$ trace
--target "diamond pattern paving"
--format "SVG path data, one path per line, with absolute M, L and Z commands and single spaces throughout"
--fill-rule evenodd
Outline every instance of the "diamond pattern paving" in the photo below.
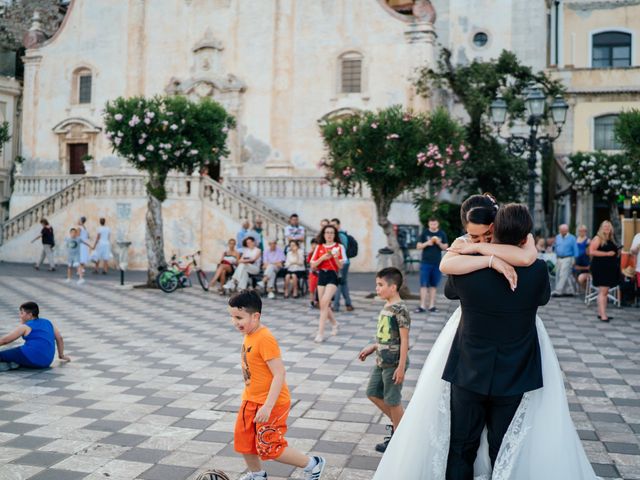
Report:
M 40 303 L 43 317 L 57 321 L 73 362 L 47 370 L 0 372 L 0 479 L 76 480 L 193 479 L 205 468 L 225 469 L 236 479 L 245 468 L 242 459 L 232 451 L 234 417 L 243 385 L 238 361 L 241 338 L 230 326 L 224 297 L 193 288 L 170 294 L 144 289 L 121 289 L 108 281 L 90 282 L 81 287 L 64 284 L 61 278 L 27 274 L 13 275 L 0 263 L 0 333 L 8 331 L 17 321 L 17 306 L 30 298 Z M 294 402 L 289 422 L 289 443 L 303 450 L 327 456 L 326 480 L 371 479 L 380 457 L 373 449 L 385 434 L 384 420 L 364 395 L 372 360 L 363 365 L 355 356 L 372 337 L 380 303 L 365 298 L 363 292 L 355 294 L 355 312 L 339 314 L 340 335 L 319 346 L 312 341 L 318 314 L 303 300 L 265 300 L 264 323 L 270 326 L 281 343 Z M 590 460 L 602 478 L 640 479 L 640 310 L 632 308 L 616 311 L 610 324 L 597 323 L 594 307 L 588 309 L 577 299 L 555 299 L 541 312 L 565 374 L 570 411 Z M 442 326 L 457 305 L 440 299 L 441 312 L 429 316 L 413 314 L 411 362 L 404 391 L 405 400 L 412 394 L 422 364 Z M 300 470 L 269 463 L 270 479 L 303 478 Z

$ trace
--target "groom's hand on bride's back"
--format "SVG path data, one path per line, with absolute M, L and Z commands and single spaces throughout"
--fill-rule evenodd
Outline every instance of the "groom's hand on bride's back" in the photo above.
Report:
M 494 257 L 492 263 L 492 268 L 504 276 L 506 280 L 507 280 L 512 291 L 515 291 L 517 284 L 517 274 L 513 266 L 498 257 Z

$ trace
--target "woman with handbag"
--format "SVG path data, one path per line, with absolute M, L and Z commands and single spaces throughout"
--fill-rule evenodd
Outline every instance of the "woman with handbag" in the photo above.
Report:
M 334 226 L 329 224 L 323 227 L 318 237 L 318 244 L 313 253 L 310 264 L 312 269 L 316 269 L 318 276 L 318 294 L 320 313 L 318 331 L 314 341 L 319 343 L 324 341 L 324 329 L 326 321 L 329 320 L 332 325 L 331 335 L 337 335 L 338 329 L 338 325 L 331 307 L 331 302 L 339 284 L 339 273 L 346 257 L 344 249 L 340 243 L 337 230 Z
M 227 278 L 232 276 L 240 258 L 240 254 L 236 247 L 236 239 L 228 239 L 227 249 L 222 254 L 221 258 L 214 276 L 211 281 L 211 287 L 218 281 L 220 285 L 217 291 L 222 294 L 224 293 L 223 287 L 226 282 Z

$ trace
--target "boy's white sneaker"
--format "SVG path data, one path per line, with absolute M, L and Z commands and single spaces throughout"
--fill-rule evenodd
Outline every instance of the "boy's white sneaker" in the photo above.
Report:
M 265 471 L 264 475 L 253 473 L 255 472 L 249 472 L 238 479 L 240 480 L 267 480 L 267 474 Z
M 310 471 L 304 470 L 305 476 L 305 480 L 318 480 L 321 478 L 326 462 L 323 457 L 313 456 L 317 463 Z
M 275 296 L 274 292 L 271 291 L 267 293 L 269 294 L 267 295 L 269 299 L 274 299 L 275 297 Z
M 65 283 L 69 283 L 71 282 L 71 278 L 66 278 L 64 281 Z
M 77 282 L 78 285 L 81 285 L 85 283 L 85 280 L 82 278 L 80 278 Z

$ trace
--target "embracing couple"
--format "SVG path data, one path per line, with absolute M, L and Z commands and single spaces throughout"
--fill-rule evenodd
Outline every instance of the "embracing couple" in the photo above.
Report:
M 536 259 L 537 252 L 531 232 L 533 225 L 527 208 L 516 203 L 499 208 L 491 195 L 473 195 L 461 206 L 461 219 L 467 234 L 454 242 L 442 261 L 440 270 L 449 275 L 445 290 L 447 298 L 459 300 L 461 305 L 445 325 L 423 366 L 414 394 L 401 422 L 391 440 L 373 479 L 434 480 L 591 480 L 597 478 L 586 456 L 570 416 L 560 367 L 548 335 L 536 309 L 549 301 L 550 289 L 546 263 Z

